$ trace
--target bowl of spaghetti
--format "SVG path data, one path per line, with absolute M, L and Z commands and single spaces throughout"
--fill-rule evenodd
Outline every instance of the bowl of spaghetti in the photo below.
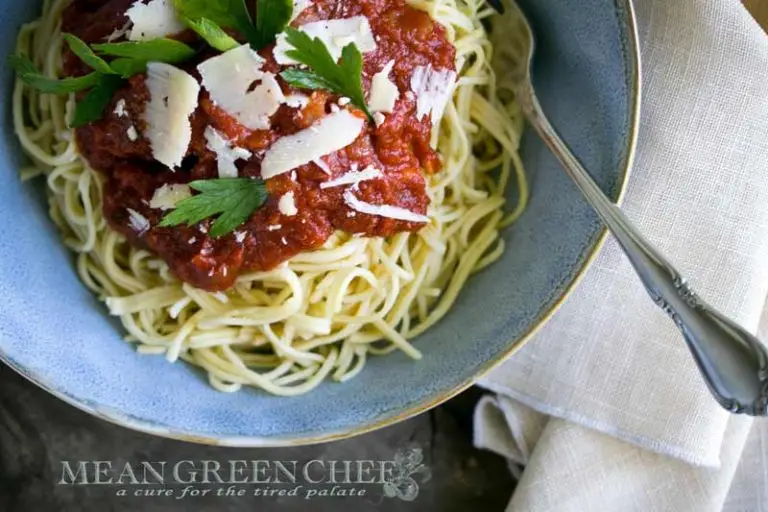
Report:
M 527 341 L 556 309 L 586 269 L 605 237 L 598 220 L 540 142 L 527 129 L 504 68 L 519 57 L 514 20 L 479 0 L 48 0 L 9 5 L 2 16 L 2 48 L 8 56 L 4 80 L 6 125 L 0 155 L 5 181 L 0 211 L 5 222 L 0 253 L 4 265 L 0 285 L 0 359 L 66 402 L 107 420 L 153 434 L 222 445 L 275 446 L 325 441 L 363 433 L 421 412 L 460 392 Z M 540 48 L 537 90 L 555 125 L 609 195 L 620 200 L 634 149 L 639 101 L 638 49 L 629 2 L 526 0 Z

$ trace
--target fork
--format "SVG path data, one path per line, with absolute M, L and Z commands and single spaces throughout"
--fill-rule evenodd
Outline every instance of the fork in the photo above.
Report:
M 768 416 L 768 352 L 755 336 L 704 302 L 668 260 L 642 236 L 616 204 L 609 200 L 549 122 L 536 96 L 532 82 L 532 66 L 535 50 L 535 41 L 532 29 L 525 15 L 513 1 L 506 5 L 523 36 L 523 58 L 513 64 L 508 71 L 513 82 L 517 101 L 530 124 L 557 158 L 597 214 L 616 239 L 631 263 L 650 296 L 663 311 L 668 314 L 680 330 L 710 391 L 719 404 L 731 412 L 757 416 Z M 488 4 L 501 13 L 505 11 L 500 0 L 487 0 Z

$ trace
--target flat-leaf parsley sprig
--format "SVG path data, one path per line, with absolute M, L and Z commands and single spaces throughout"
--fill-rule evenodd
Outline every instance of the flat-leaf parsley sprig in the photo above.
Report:
M 226 52 L 240 46 L 239 42 L 230 36 L 218 25 L 207 18 L 203 17 L 195 20 L 181 16 L 182 19 L 186 25 L 194 31 L 212 47 L 222 52 Z
M 170 227 L 182 224 L 194 225 L 209 217 L 219 215 L 210 230 L 210 236 L 215 237 L 220 237 L 233 231 L 247 220 L 268 199 L 265 184 L 261 179 L 243 178 L 217 178 L 219 179 L 197 180 L 189 183 L 190 188 L 201 193 L 178 202 L 174 210 L 166 215 L 159 224 L 160 227 Z
M 285 30 L 287 42 L 294 48 L 286 52 L 286 55 L 296 61 L 309 67 L 309 70 L 290 68 L 281 72 L 281 77 L 293 87 L 311 89 L 327 89 L 349 98 L 354 105 L 366 113 L 369 119 L 373 121 L 373 117 L 366 104 L 362 84 L 362 55 L 353 42 L 343 48 L 340 61 L 336 62 L 323 41 L 318 38 L 312 38 L 305 33 L 289 27 Z
M 174 5 L 183 21 L 213 47 L 221 51 L 226 51 L 233 48 L 232 44 L 234 40 L 225 33 L 222 28 L 234 29 L 241 33 L 255 50 L 259 50 L 275 42 L 276 35 L 282 32 L 289 24 L 293 11 L 293 0 L 257 0 L 255 22 L 253 20 L 244 0 L 173 0 Z
M 30 87 L 44 93 L 57 94 L 66 94 L 89 90 L 87 94 L 78 101 L 71 124 L 73 128 L 98 120 L 118 89 L 125 85 L 125 79 L 145 71 L 147 62 L 154 61 L 172 64 L 183 62 L 195 55 L 195 51 L 184 43 L 169 39 L 158 39 L 141 42 L 132 42 L 97 44 L 90 47 L 82 40 L 71 34 L 65 34 L 64 38 L 72 52 L 94 71 L 84 76 L 71 78 L 51 78 L 40 72 L 25 54 L 13 54 L 9 56 L 7 62 L 16 72 L 18 78 Z M 108 63 L 96 53 L 117 58 Z

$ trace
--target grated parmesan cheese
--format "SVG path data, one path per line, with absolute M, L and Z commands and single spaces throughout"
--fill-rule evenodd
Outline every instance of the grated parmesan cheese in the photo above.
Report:
M 390 80 L 389 75 L 395 64 L 395 60 L 390 60 L 381 70 L 372 77 L 369 101 L 369 107 L 371 111 L 391 113 L 399 96 L 399 91 L 396 85 Z
M 346 204 L 352 209 L 358 212 L 373 215 L 400 220 L 411 222 L 428 223 L 429 219 L 428 217 L 405 209 L 388 205 L 376 205 L 364 202 L 358 199 L 350 189 L 344 192 L 343 197 Z
M 262 178 L 267 179 L 289 171 L 324 156 L 344 148 L 354 142 L 363 128 L 366 121 L 344 110 L 337 113 L 330 114 L 311 127 L 291 135 L 280 138 L 266 151 L 262 164 L 261 170 Z
M 129 224 L 130 228 L 134 231 L 140 236 L 144 235 L 150 228 L 150 224 L 147 218 L 140 213 L 133 209 L 127 207 L 127 211 L 129 215 Z
M 294 192 L 291 191 L 281 196 L 278 202 L 278 208 L 281 213 L 287 216 L 295 216 L 298 212 L 295 202 Z
M 190 115 L 197 109 L 200 86 L 190 74 L 168 64 L 151 61 L 147 66 L 147 78 L 146 82 L 150 95 L 145 114 L 147 129 L 145 137 L 149 140 L 154 158 L 171 169 L 180 166 L 190 144 L 192 133 Z
M 335 179 L 320 184 L 321 189 L 336 187 L 344 185 L 356 185 L 360 182 L 377 178 L 383 175 L 381 171 L 369 165 L 368 167 L 360 171 L 351 170 Z
M 457 76 L 455 72 L 447 69 L 434 71 L 430 63 L 427 67 L 419 66 L 415 68 L 411 78 L 411 88 L 417 99 L 417 117 L 420 121 L 425 115 L 430 115 L 433 123 L 437 123 L 441 118 L 446 105 L 452 95 Z
M 125 99 L 120 99 L 116 104 L 113 113 L 119 117 L 127 117 L 127 113 L 125 109 L 126 105 L 126 103 Z
M 373 119 L 376 126 L 379 127 L 386 121 L 386 117 L 380 112 L 375 112 L 373 115 Z
M 143 41 L 161 38 L 184 31 L 186 27 L 179 19 L 175 8 L 170 0 L 152 0 L 148 3 L 135 2 L 125 13 L 133 25 L 127 39 L 133 41 Z
M 231 142 L 223 137 L 223 135 L 212 127 L 208 126 L 205 131 L 205 136 L 207 143 L 207 149 L 215 153 L 217 158 L 218 174 L 219 178 L 236 178 L 238 175 L 238 170 L 235 164 L 236 161 L 242 159 L 246 160 L 252 157 L 251 152 L 245 149 L 233 146 Z
M 292 108 L 296 108 L 301 109 L 307 106 L 309 102 L 309 97 L 303 94 L 295 93 L 285 97 L 285 104 Z
M 175 208 L 177 203 L 191 196 L 191 188 L 186 184 L 165 184 L 154 191 L 153 196 L 148 205 L 154 209 L 168 210 Z M 194 237 L 193 237 L 189 243 L 194 243 Z
M 269 225 L 267 228 L 269 232 L 278 230 L 282 228 L 282 225 L 278 224 L 274 225 Z
M 252 130 L 270 129 L 270 118 L 286 99 L 273 73 L 261 71 L 265 60 L 247 45 L 243 45 L 239 47 L 205 61 L 196 67 L 201 75 L 203 85 L 209 92 L 212 101 L 244 126 Z M 252 86 L 258 82 L 257 87 Z
M 135 127 L 136 126 L 131 125 L 127 130 L 126 132 L 128 137 L 130 141 L 134 142 L 139 139 L 138 138 L 138 133 Z
M 246 236 L 246 233 L 242 231 L 238 231 L 234 233 L 234 237 L 237 243 L 241 243 L 245 240 Z
M 343 47 L 353 42 L 362 54 L 376 49 L 376 44 L 368 20 L 365 16 L 355 16 L 349 18 L 318 21 L 305 24 L 299 27 L 300 31 L 304 32 L 312 38 L 319 38 L 326 46 L 334 61 L 338 61 L 341 56 Z M 287 56 L 286 52 L 294 48 L 287 42 L 286 35 L 283 33 L 278 35 L 273 54 L 277 63 L 285 65 L 298 63 Z

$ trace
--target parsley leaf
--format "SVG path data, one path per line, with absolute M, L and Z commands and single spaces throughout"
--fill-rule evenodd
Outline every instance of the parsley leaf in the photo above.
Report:
M 275 42 L 277 34 L 283 32 L 290 22 L 293 12 L 293 4 L 292 0 L 257 0 L 256 5 L 256 12 L 255 25 L 257 38 L 256 45 L 257 49 L 263 48 Z
M 77 103 L 73 119 L 70 126 L 74 128 L 82 126 L 97 120 L 101 118 L 104 110 L 109 104 L 113 98 L 115 93 L 124 85 L 125 81 L 121 77 L 114 75 L 101 75 L 97 84 Z
M 256 44 L 258 37 L 247 8 L 245 0 L 172 0 L 180 16 L 193 20 L 205 18 L 220 27 L 236 29 L 244 35 L 251 44 Z
M 196 54 L 195 50 L 183 43 L 170 39 L 154 39 L 149 41 L 95 44 L 91 47 L 98 52 L 110 56 L 134 59 L 141 61 L 157 61 L 172 64 L 179 63 L 191 58 Z
M 65 39 L 72 52 L 81 60 L 96 71 L 105 74 L 111 74 L 113 71 L 109 64 L 101 58 L 97 56 L 85 42 L 71 34 L 64 34 Z
M 158 39 L 142 42 L 132 42 L 97 44 L 91 48 L 83 41 L 70 33 L 64 36 L 72 52 L 96 72 L 81 77 L 58 79 L 50 78 L 39 72 L 32 61 L 26 55 L 18 54 L 8 56 L 8 63 L 16 72 L 19 79 L 31 87 L 44 93 L 63 94 L 91 90 L 78 101 L 71 126 L 79 127 L 99 119 L 117 90 L 125 85 L 125 80 L 136 74 L 144 72 L 148 61 L 157 61 L 175 64 L 186 60 L 194 56 L 196 52 L 186 44 L 170 39 Z M 94 51 L 117 58 L 109 63 L 97 55 Z
M 7 62 L 16 72 L 19 79 L 32 88 L 44 93 L 63 94 L 75 92 L 83 90 L 93 86 L 99 81 L 99 73 L 92 73 L 81 77 L 73 78 L 55 79 L 46 76 L 36 69 L 35 65 L 29 58 L 24 55 L 18 54 L 13 54 L 8 57 Z
M 290 69 L 284 71 L 280 74 L 290 85 L 301 88 L 316 89 L 328 89 L 336 93 L 350 98 L 351 102 L 366 113 L 367 117 L 372 120 L 372 116 L 366 104 L 362 84 L 362 54 L 352 42 L 343 48 L 341 58 L 337 65 L 322 40 L 318 38 L 313 39 L 304 32 L 288 27 L 286 30 L 287 42 L 294 48 L 286 52 L 287 56 L 303 64 L 309 66 L 310 70 Z
M 114 72 L 122 77 L 127 79 L 137 74 L 144 73 L 146 70 L 148 60 L 125 58 L 118 58 L 109 63 Z
M 219 25 L 204 17 L 194 20 L 182 16 L 182 19 L 188 27 L 192 29 L 212 47 L 222 52 L 226 52 L 239 46 L 240 44 L 223 30 Z
M 223 236 L 233 231 L 247 220 L 266 200 L 267 194 L 264 182 L 260 179 L 242 178 L 220 178 L 222 179 L 199 180 L 191 182 L 189 187 L 201 193 L 178 202 L 174 210 L 165 216 L 160 223 L 160 227 L 168 227 L 182 224 L 193 225 L 211 216 L 219 215 L 211 227 L 210 234 L 213 237 Z

